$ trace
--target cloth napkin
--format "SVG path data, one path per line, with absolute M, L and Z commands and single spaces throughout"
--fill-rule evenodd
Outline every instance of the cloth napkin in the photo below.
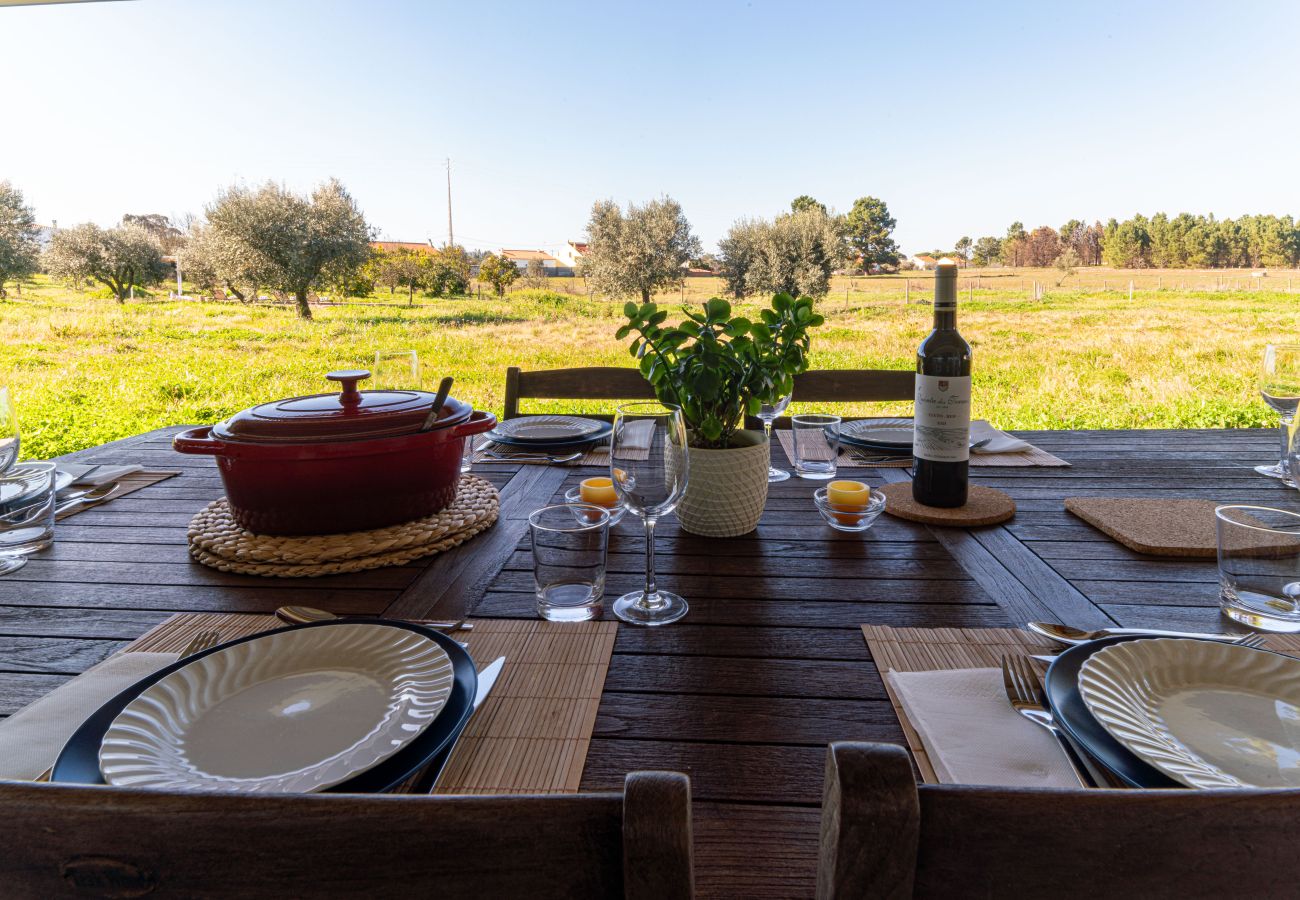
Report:
M 972 442 L 990 439 L 988 444 L 970 451 L 974 454 L 996 454 L 1021 452 L 1031 449 L 1032 445 L 995 428 L 988 422 L 984 420 L 972 420 L 970 424 L 970 438 Z
M 59 463 L 57 467 L 59 471 L 65 472 L 73 476 L 75 484 L 91 487 L 95 487 L 118 480 L 122 477 L 142 470 L 144 466 L 138 465 L 99 466 L 68 463 Z
M 179 655 L 172 653 L 129 652 L 116 654 L 0 722 L 0 778 L 34 781 L 52 766 L 70 737 L 85 720 L 111 698 L 140 680 L 175 661 Z
M 1023 718 L 1009 705 L 1000 669 L 964 669 L 914 672 L 889 671 L 885 676 L 912 726 L 916 730 L 941 783 L 1044 787 L 1078 788 L 1078 782 L 1058 743 L 1046 729 Z
M 643 420 L 630 422 L 624 426 L 621 446 L 631 450 L 649 450 L 655 428 L 655 422 L 651 420 Z

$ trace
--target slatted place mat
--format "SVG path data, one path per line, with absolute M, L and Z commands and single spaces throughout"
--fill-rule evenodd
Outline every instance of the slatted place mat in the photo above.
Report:
M 315 577 L 399 565 L 455 547 L 495 524 L 499 513 L 499 495 L 494 485 L 478 475 L 463 474 L 455 501 L 439 512 L 414 521 L 367 531 L 322 535 L 290 536 L 259 535 L 244 529 L 236 522 L 225 497 L 211 503 L 192 518 L 188 531 L 190 554 L 200 563 L 222 571 L 270 577 Z
M 531 451 L 517 445 L 500 445 L 488 442 L 475 450 L 473 461 L 477 463 L 487 458 L 508 458 L 512 456 L 526 457 L 543 455 L 564 456 L 575 451 L 569 450 L 558 451 L 543 449 Z M 589 448 L 581 456 L 570 462 L 556 465 L 581 466 L 595 466 L 608 467 L 610 459 L 608 443 Z M 648 451 L 646 451 L 643 459 L 648 457 Z
M 60 521 L 87 510 L 181 474 L 179 471 L 145 470 L 141 470 L 124 475 L 117 480 L 117 487 L 101 499 L 88 504 L 79 505 L 57 515 L 56 519 Z
M 480 668 L 505 655 L 505 666 L 488 699 L 470 721 L 439 782 L 438 794 L 558 794 L 577 793 L 617 632 L 616 622 L 554 623 L 537 620 L 476 619 L 472 630 L 453 632 L 455 638 L 464 642 Z M 180 652 L 199 631 L 217 630 L 225 641 L 283 626 L 271 615 L 198 613 L 174 615 L 125 648 L 123 652 Z
M 1002 656 L 1058 653 L 1061 648 L 1043 637 L 1017 629 L 905 628 L 862 624 L 863 633 L 909 747 L 924 781 L 930 783 L 940 783 L 922 742 L 902 708 L 900 701 L 885 675 L 888 671 L 911 672 L 986 668 L 1000 669 Z M 1268 635 L 1267 648 L 1286 653 L 1300 653 L 1300 635 Z M 1035 661 L 1041 675 L 1046 666 Z
M 1016 453 L 990 454 L 971 453 L 969 465 L 979 467 L 1070 467 L 1070 463 L 1032 445 L 1028 450 Z M 910 454 L 904 459 L 891 459 L 888 451 L 865 448 L 851 448 L 841 442 L 836 467 L 849 468 L 910 468 L 913 461 Z M 789 429 L 774 430 L 788 459 L 793 460 L 793 437 Z M 871 458 L 878 454 L 884 458 L 877 460 Z

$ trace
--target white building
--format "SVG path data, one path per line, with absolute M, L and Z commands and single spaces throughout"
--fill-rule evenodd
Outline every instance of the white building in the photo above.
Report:
M 572 269 L 576 269 L 587 252 L 588 244 L 583 242 L 568 241 L 565 246 L 556 252 L 557 259 L 565 266 Z

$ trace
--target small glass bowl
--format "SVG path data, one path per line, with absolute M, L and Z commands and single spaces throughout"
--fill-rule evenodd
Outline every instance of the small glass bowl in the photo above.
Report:
M 627 508 L 620 503 L 621 504 L 615 508 L 600 506 L 609 513 L 608 524 L 611 527 L 617 524 L 624 516 Z M 569 503 L 574 504 L 587 503 L 587 501 L 583 501 L 581 497 L 580 487 L 574 487 L 565 493 L 565 500 Z
M 824 487 L 816 490 L 813 495 L 815 505 L 829 526 L 839 531 L 852 532 L 861 532 L 870 528 L 885 509 L 886 497 L 882 492 L 872 489 L 869 494 L 870 502 L 863 511 L 847 511 L 833 509 L 827 498 L 828 490 Z

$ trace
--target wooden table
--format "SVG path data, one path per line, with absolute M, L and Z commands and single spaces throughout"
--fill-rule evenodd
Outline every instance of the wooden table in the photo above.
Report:
M 689 598 L 690 617 L 660 630 L 621 626 L 584 775 L 584 790 L 617 789 L 630 769 L 671 769 L 689 773 L 696 802 L 697 884 L 702 896 L 807 896 L 812 893 L 825 749 L 830 740 L 902 740 L 858 626 L 863 623 L 924 626 L 1009 626 L 1037 617 L 1084 625 L 1121 624 L 1205 628 L 1218 624 L 1215 564 L 1156 560 L 1132 553 L 1063 511 L 1063 497 L 1091 495 L 1189 497 L 1300 507 L 1300 494 L 1252 472 L 1253 465 L 1277 458 L 1275 431 L 1168 431 L 1025 432 L 1020 435 L 1074 464 L 1072 468 L 974 468 L 975 479 L 1013 494 L 1020 511 L 1008 525 L 965 532 L 933 529 L 884 517 L 865 535 L 840 534 L 824 526 L 810 501 L 813 484 L 795 479 L 773 486 L 760 529 L 743 539 L 711 540 L 683 535 L 672 518 L 660 526 L 656 549 L 661 584 Z M 278 580 L 223 574 L 192 563 L 187 556 L 184 530 L 192 514 L 222 491 L 212 460 L 172 453 L 169 428 L 73 454 L 81 462 L 131 462 L 184 474 L 60 523 L 55 545 L 0 582 L 0 715 L 8 714 L 95 663 L 175 611 L 269 612 L 282 604 L 305 603 L 343 613 L 413 617 L 534 616 L 526 528 L 527 513 L 556 498 L 591 470 L 495 466 L 481 469 L 502 489 L 502 520 L 486 534 L 425 564 L 310 580 Z M 607 598 L 641 585 L 644 548 L 636 519 L 619 524 L 611 541 Z M 872 481 L 907 479 L 906 469 L 853 470 Z

